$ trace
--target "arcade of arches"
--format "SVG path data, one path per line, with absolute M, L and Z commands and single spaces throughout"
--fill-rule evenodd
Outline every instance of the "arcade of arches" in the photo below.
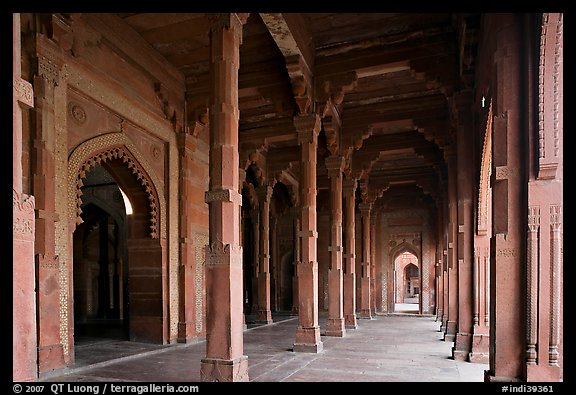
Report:
M 434 315 L 457 360 L 488 363 L 485 381 L 563 381 L 563 196 L 563 14 L 325 14 L 261 13 L 239 14 L 79 14 L 13 13 L 13 381 L 36 380 L 53 371 L 74 366 L 75 344 L 88 335 L 162 344 L 207 341 L 200 377 L 207 381 L 247 381 L 250 361 L 243 351 L 243 329 L 250 321 L 269 325 L 275 312 L 297 316 L 293 352 L 323 352 L 318 315 L 327 314 L 323 335 L 343 338 L 373 316 L 398 312 L 399 304 L 414 306 L 413 314 Z

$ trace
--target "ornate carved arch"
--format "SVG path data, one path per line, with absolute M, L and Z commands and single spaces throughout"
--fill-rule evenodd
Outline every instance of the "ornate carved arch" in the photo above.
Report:
M 87 171 L 101 163 L 120 158 L 126 166 L 130 169 L 146 191 L 150 209 L 150 236 L 157 239 L 160 233 L 162 238 L 166 238 L 165 200 L 164 196 L 156 191 L 161 190 L 160 181 L 153 171 L 147 170 L 151 168 L 144 157 L 128 137 L 123 132 L 112 132 L 87 140 L 74 149 L 69 157 L 68 164 L 68 212 L 70 223 L 77 225 L 82 223 L 81 215 L 81 191 L 82 181 Z M 160 226 L 158 226 L 158 217 L 160 217 Z
M 492 111 L 492 99 L 490 102 L 485 132 L 480 172 L 480 179 L 477 215 L 477 235 L 486 235 L 488 232 L 488 224 L 489 194 L 491 171 L 492 147 L 491 138 L 492 140 L 492 122 L 493 118 Z

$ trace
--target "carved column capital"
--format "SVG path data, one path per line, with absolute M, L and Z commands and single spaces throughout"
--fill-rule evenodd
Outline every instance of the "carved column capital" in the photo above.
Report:
M 249 13 L 208 13 L 207 16 L 211 23 L 210 30 L 213 31 L 224 29 L 233 30 L 236 34 L 241 44 L 242 40 L 242 27 L 246 22 L 249 16 Z
M 321 124 L 320 117 L 316 114 L 311 114 L 307 115 L 301 115 L 293 117 L 293 122 L 298 134 L 298 141 L 299 145 L 307 143 L 311 143 L 316 140 L 319 133 Z
M 361 216 L 364 218 L 369 218 L 372 210 L 372 203 L 368 203 L 364 202 L 365 203 L 360 203 L 358 206 L 361 213 Z
M 271 186 L 265 185 L 261 185 L 256 188 L 255 188 L 258 199 L 260 203 L 267 201 L 269 202 L 271 198 L 273 193 L 273 189 Z
M 345 162 L 344 156 L 333 155 L 325 159 L 325 164 L 328 171 L 328 174 L 330 178 L 341 176 L 344 168 Z

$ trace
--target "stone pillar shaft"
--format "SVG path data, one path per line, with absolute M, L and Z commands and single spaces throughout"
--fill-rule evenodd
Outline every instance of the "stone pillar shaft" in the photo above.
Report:
M 296 333 L 296 337 L 294 345 L 294 352 L 319 352 L 323 349 L 318 322 L 318 292 L 317 229 L 316 196 L 317 192 L 316 183 L 316 174 L 318 134 L 320 130 L 320 117 L 315 114 L 294 116 L 294 121 L 301 149 L 300 180 L 300 196 L 301 210 L 300 223 L 301 229 L 299 234 L 300 242 L 300 260 L 297 267 L 298 285 L 299 323 Z
M 211 77 L 210 100 L 210 184 L 205 199 L 209 206 L 209 245 L 207 249 L 206 276 L 207 308 L 206 355 L 201 364 L 201 380 L 206 381 L 248 381 L 248 363 L 247 356 L 243 355 L 243 338 L 242 249 L 240 245 L 240 229 L 239 216 L 242 199 L 238 192 L 239 181 L 238 126 L 239 113 L 238 106 L 238 84 L 239 50 L 242 34 L 242 22 L 237 14 L 221 14 L 211 17 L 213 23 L 210 33 L 210 63 Z
M 472 91 L 463 91 L 455 94 L 454 98 L 457 121 L 457 186 L 458 202 L 457 206 L 458 216 L 457 238 L 458 276 L 458 314 L 457 333 L 453 350 L 453 358 L 460 360 L 467 360 L 472 349 L 473 317 L 473 275 L 474 271 L 473 240 L 474 225 L 473 220 L 473 208 L 472 204 L 474 171 L 472 163 L 469 158 L 473 157 L 472 128 Z
M 370 277 L 371 277 L 370 252 L 370 218 L 372 205 L 368 203 L 361 203 L 359 207 L 360 209 L 362 221 L 362 259 L 361 266 L 362 270 L 361 277 L 361 284 L 360 288 L 361 292 L 360 299 L 360 311 L 359 318 L 372 319 L 371 302 Z
M 351 329 L 357 329 L 356 304 L 356 288 L 355 257 L 356 242 L 355 241 L 355 207 L 356 179 L 352 178 L 347 178 L 343 181 L 345 220 L 345 226 L 344 231 L 345 237 L 344 272 L 344 309 L 345 327 Z
M 270 293 L 270 202 L 273 190 L 268 186 L 259 186 L 257 191 L 259 202 L 259 222 L 260 226 L 259 233 L 259 259 L 258 290 L 258 314 L 257 321 L 266 324 L 272 323 Z
M 444 337 L 444 341 L 454 341 L 457 332 L 458 312 L 458 272 L 457 249 L 457 190 L 457 178 L 456 155 L 454 148 L 449 147 L 447 155 L 448 169 L 448 251 L 448 282 L 447 286 L 448 294 L 448 305 L 444 307 L 447 312 L 447 318 L 446 333 Z
M 345 327 L 343 305 L 343 271 L 342 254 L 343 250 L 342 241 L 342 196 L 343 178 L 344 158 L 339 156 L 332 156 L 326 159 L 326 165 L 331 182 L 330 195 L 330 244 L 329 248 L 330 260 L 328 271 L 328 318 L 326 332 L 326 336 L 331 336 L 342 337 L 346 335 Z
M 40 374 L 65 366 L 64 348 L 61 342 L 60 325 L 60 298 L 61 294 L 59 276 L 60 257 L 56 255 L 56 223 L 63 219 L 56 215 L 56 177 L 55 142 L 57 138 L 55 121 L 56 83 L 59 79 L 59 72 L 50 61 L 43 57 L 38 58 L 39 75 L 34 77 L 34 85 L 36 93 L 36 104 L 35 113 L 36 125 L 33 135 L 33 173 L 32 180 L 36 203 L 35 256 L 37 269 L 38 305 L 38 368 Z M 58 89 L 66 89 L 61 85 Z

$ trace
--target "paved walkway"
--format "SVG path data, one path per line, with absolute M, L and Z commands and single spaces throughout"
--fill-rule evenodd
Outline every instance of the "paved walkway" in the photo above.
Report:
M 488 365 L 455 361 L 450 358 L 452 343 L 444 342 L 434 317 L 410 315 L 377 316 L 374 320 L 359 320 L 358 330 L 348 330 L 346 338 L 322 337 L 324 352 L 317 354 L 295 353 L 291 351 L 298 318 L 289 319 L 273 324 L 250 329 L 244 332 L 245 353 L 249 358 L 249 376 L 251 381 L 325 381 L 371 382 L 438 381 L 452 382 L 471 381 L 483 381 L 483 372 Z M 205 345 L 203 341 L 196 344 L 161 346 L 129 342 L 103 341 L 98 344 L 86 345 L 77 350 L 77 364 L 68 374 L 46 378 L 41 381 L 73 382 L 92 381 L 107 381 L 194 382 L 199 380 L 200 361 L 205 355 Z M 325 316 L 319 321 L 324 329 Z M 106 355 L 113 360 L 102 361 Z

